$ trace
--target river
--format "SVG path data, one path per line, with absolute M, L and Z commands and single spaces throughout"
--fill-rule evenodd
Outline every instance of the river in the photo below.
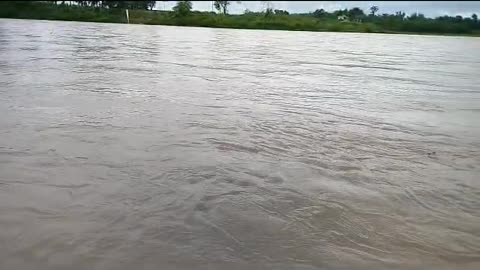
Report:
M 243 30 L 1 19 L 0 32 L 0 269 L 375 269 L 480 269 L 480 38 L 460 37 Z

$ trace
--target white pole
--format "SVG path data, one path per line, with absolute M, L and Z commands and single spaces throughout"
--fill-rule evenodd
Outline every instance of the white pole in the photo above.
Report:
M 129 14 L 128 9 L 126 9 L 126 14 L 127 22 L 129 25 Z

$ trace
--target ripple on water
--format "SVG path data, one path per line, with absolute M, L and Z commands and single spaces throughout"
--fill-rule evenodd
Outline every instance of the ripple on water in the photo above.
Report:
M 0 20 L 0 228 L 0 243 L 10 243 L 0 249 L 0 269 L 159 269 L 267 269 L 480 269 L 479 201 L 480 143 L 478 72 L 478 41 L 472 38 L 341 33 L 291 32 L 17 20 Z

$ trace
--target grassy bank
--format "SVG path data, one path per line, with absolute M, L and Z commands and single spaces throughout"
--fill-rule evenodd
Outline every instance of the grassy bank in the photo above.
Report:
M 0 17 L 3 18 L 28 19 L 51 20 L 76 21 L 99 22 L 122 23 L 126 22 L 124 10 L 116 9 L 108 9 L 62 5 L 56 5 L 47 3 L 14 1 L 4 1 L 0 3 Z
M 480 36 L 480 30 L 466 27 L 462 24 L 453 24 L 446 22 L 424 21 L 403 21 L 399 23 L 394 20 L 381 20 L 376 18 L 359 23 L 349 22 L 339 22 L 335 16 L 326 16 L 320 19 L 309 14 L 282 14 L 248 13 L 240 15 L 223 15 L 210 12 L 190 12 L 185 16 L 179 16 L 171 11 L 130 10 L 130 23 L 141 24 L 191 26 L 227 28 L 284 30 L 309 31 L 352 32 L 377 33 L 435 34 L 452 34 L 459 35 Z M 74 5 L 60 5 L 43 2 L 27 2 L 7 1 L 0 3 L 0 17 L 5 18 L 57 20 L 120 23 L 126 23 L 125 10 L 120 8 L 89 7 Z

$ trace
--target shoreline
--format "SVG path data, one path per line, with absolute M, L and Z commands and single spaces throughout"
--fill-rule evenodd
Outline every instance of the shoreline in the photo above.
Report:
M 325 33 L 340 33 L 363 34 L 374 34 L 397 35 L 422 36 L 455 37 L 469 37 L 478 38 L 480 37 L 480 33 L 476 34 L 465 34 L 443 33 L 427 33 L 409 32 L 387 31 L 370 32 L 364 31 L 329 31 L 328 29 L 324 30 L 305 30 L 297 29 L 299 30 L 279 29 L 253 28 L 230 27 L 212 26 L 186 25 L 168 24 L 135 23 L 137 22 L 124 23 L 126 22 L 108 22 L 89 20 L 72 20 L 50 19 L 24 18 L 10 18 L 0 17 L 0 19 L 11 20 L 27 20 L 44 21 L 67 22 L 82 22 L 87 23 L 110 24 L 119 24 L 134 25 L 157 26 L 163 26 L 186 27 L 202 28 L 223 29 L 246 30 L 275 31 L 298 32 Z
M 129 23 L 127 23 L 125 8 L 111 8 L 71 5 L 59 5 L 42 2 L 28 2 L 2 1 L 0 5 L 0 18 L 11 19 L 65 21 L 150 25 L 201 27 L 228 29 L 289 31 L 314 32 L 388 34 L 431 36 L 449 36 L 480 37 L 480 22 L 465 22 L 457 23 L 430 19 L 416 20 L 404 20 L 397 17 L 365 17 L 365 21 L 354 22 L 350 21 L 338 21 L 336 17 L 331 14 L 326 17 L 316 17 L 310 14 L 281 14 L 265 15 L 265 13 L 247 13 L 240 15 L 224 15 L 213 12 L 190 11 L 186 14 L 180 15 L 174 11 L 137 9 L 137 8 L 129 9 Z

